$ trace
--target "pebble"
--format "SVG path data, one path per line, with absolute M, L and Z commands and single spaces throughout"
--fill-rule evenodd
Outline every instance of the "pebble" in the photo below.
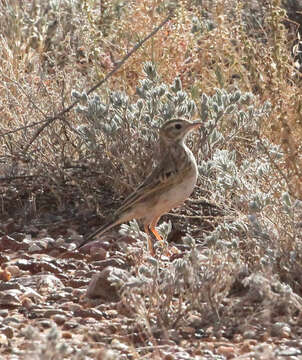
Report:
M 118 268 L 126 269 L 128 268 L 128 264 L 126 263 L 124 259 L 116 257 L 112 257 L 104 260 L 101 260 L 92 262 L 92 264 L 94 267 L 98 267 L 99 272 L 109 266 L 115 267 Z
M 48 296 L 47 299 L 47 300 L 52 301 L 71 300 L 73 299 L 72 294 L 63 291 L 61 292 L 53 293 Z
M 0 305 L 5 306 L 13 307 L 17 307 L 21 306 L 21 303 L 20 298 L 22 294 L 23 293 L 19 290 L 15 289 L 11 289 L 9 290 L 5 290 L 0 292 Z
M 248 330 L 243 333 L 243 338 L 246 339 L 253 339 L 257 338 L 256 331 L 252 330 Z
M 8 309 L 0 309 L 0 316 L 5 318 L 6 316 L 7 318 L 9 311 L 8 313 Z
M 8 265 L 6 268 L 6 270 L 10 272 L 13 277 L 17 277 L 23 274 L 24 272 L 20 270 L 18 266 L 14 265 Z
M 31 288 L 27 287 L 23 295 L 25 297 L 35 300 L 37 302 L 42 302 L 44 300 L 42 296 L 37 292 Z
M 8 326 L 4 327 L 2 330 L 1 328 L 2 333 L 6 335 L 7 338 L 12 339 L 14 335 L 14 330 L 11 326 Z
M 54 326 L 54 322 L 51 320 L 41 319 L 43 320 L 38 321 L 37 324 L 38 325 L 42 326 L 44 329 L 52 328 Z
M 113 339 L 111 343 L 111 347 L 114 349 L 116 349 L 120 351 L 128 351 L 129 349 L 129 345 L 125 344 L 120 341 L 116 339 Z
M 105 260 L 107 256 L 107 252 L 104 248 L 100 247 L 96 248 L 92 247 L 90 250 L 91 259 L 94 261 L 100 261 Z
M 46 238 L 39 240 L 35 243 L 40 247 L 40 249 L 44 250 L 48 248 L 48 245 L 49 243 L 47 239 L 48 238 L 44 239 Z
M 65 244 L 65 239 L 61 237 L 60 237 L 56 239 L 54 245 L 57 246 L 61 246 Z
M 76 328 L 79 327 L 80 324 L 77 321 L 73 320 L 69 320 L 71 321 L 66 321 L 63 326 L 63 330 L 71 330 Z
M 202 322 L 201 317 L 193 314 L 190 314 L 186 320 L 186 321 L 189 325 L 190 326 L 196 328 L 200 328 L 202 324 Z
M 45 318 L 49 318 L 56 315 L 67 315 L 66 311 L 65 311 L 61 309 L 57 309 L 53 308 L 55 309 L 49 309 L 45 311 L 44 316 Z
M 23 250 L 27 250 L 28 248 L 32 243 L 32 241 L 27 239 L 23 239 L 22 243 L 9 236 L 5 235 L 0 238 L 0 251 L 6 250 L 9 249 L 13 251 Z
M 54 320 L 56 324 L 60 325 L 64 324 L 67 318 L 66 316 L 59 314 L 57 314 L 52 317 L 53 322 Z
M 19 318 L 13 316 L 9 316 L 7 317 L 3 320 L 3 324 L 9 324 L 13 326 L 14 325 L 19 325 L 21 322 Z
M 57 290 L 58 289 L 64 288 L 64 285 L 61 280 L 56 277 L 56 276 L 49 274 L 45 275 L 41 275 L 38 280 L 37 282 L 37 286 L 40 292 L 42 288 L 45 292 L 48 291 L 53 292 Z
M 82 306 L 81 305 L 70 301 L 71 302 L 66 302 L 61 305 L 61 309 L 63 310 L 75 312 L 76 311 L 78 311 L 82 309 Z
M 234 358 L 236 352 L 234 347 L 232 346 L 220 346 L 216 349 L 216 353 L 224 356 L 228 359 L 230 359 Z
M 22 300 L 22 306 L 26 308 L 26 309 L 30 309 L 34 307 L 35 304 L 34 303 L 30 298 L 24 297 Z
M 8 344 L 8 340 L 6 335 L 4 334 L 0 334 L 0 345 L 2 345 L 7 346 Z
M 41 251 L 41 248 L 38 244 L 34 243 L 35 244 L 31 244 L 28 249 L 28 252 L 33 253 L 33 252 L 37 252 Z
M 76 288 L 78 289 L 73 289 L 72 296 L 75 297 L 79 298 L 86 294 L 86 291 L 88 290 L 84 289 Z
M 289 325 L 286 323 L 280 322 L 276 322 L 278 323 L 273 324 L 271 330 L 271 335 L 275 337 L 288 338 L 289 338 L 291 333 L 291 329 Z
M 62 333 L 62 338 L 67 339 L 72 339 L 72 335 L 73 336 L 71 332 L 67 332 L 65 331 L 63 332 Z
M 187 335 L 191 335 L 195 333 L 195 328 L 188 326 L 183 326 L 181 329 L 182 333 L 186 334 Z
M 13 281 L 8 281 L 10 282 L 0 282 L 0 294 L 1 296 L 1 292 L 5 291 L 6 290 L 20 290 L 22 289 L 21 285 Z
M 118 287 L 114 283 L 112 279 L 113 277 L 121 279 L 121 281 L 128 281 L 131 277 L 130 273 L 125 270 L 118 268 L 109 266 L 107 267 L 99 273 L 95 274 L 92 278 L 88 286 L 87 291 L 87 298 L 103 298 L 108 301 L 117 301 L 119 298 Z

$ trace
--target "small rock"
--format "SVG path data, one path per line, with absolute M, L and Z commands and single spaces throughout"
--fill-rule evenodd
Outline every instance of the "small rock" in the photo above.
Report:
M 272 325 L 271 332 L 272 336 L 277 337 L 286 338 L 290 337 L 291 331 L 291 330 L 290 326 L 286 323 L 281 322 L 277 322 Z
M 201 327 L 202 326 L 202 322 L 201 317 L 196 315 L 190 314 L 186 320 L 188 325 L 195 328 L 196 329 Z
M 20 298 L 22 294 L 23 293 L 19 290 L 15 289 L 11 289 L 9 290 L 5 290 L 0 292 L 0 305 L 12 307 L 17 307 L 21 306 L 21 303 Z
M 20 270 L 18 266 L 14 265 L 8 265 L 6 268 L 6 270 L 10 272 L 13 277 L 17 277 L 21 275 L 22 275 L 23 272 Z
M 9 218 L 6 222 L 1 224 L 1 226 L 6 234 L 10 234 L 14 232 L 15 230 L 16 232 L 16 223 L 15 219 L 11 218 Z
M 37 302 L 42 302 L 44 300 L 42 296 L 37 292 L 31 288 L 27 287 L 23 295 L 25 297 L 35 300 Z
M 12 339 L 14 336 L 14 330 L 11 326 L 7 326 L 2 329 L 1 330 L 6 336 L 7 338 Z
M 64 324 L 67 318 L 66 317 L 66 316 L 59 314 L 57 314 L 53 316 L 52 319 L 53 320 L 54 320 L 56 324 L 60 325 Z
M 44 329 L 48 329 L 53 327 L 54 326 L 54 322 L 52 320 L 48 320 L 45 319 L 38 321 L 37 324 L 38 325 L 42 326 Z
M 166 354 L 163 359 L 164 360 L 176 360 L 176 358 L 171 354 Z
M 9 236 L 5 235 L 0 238 L 0 251 L 1 251 L 9 249 L 13 251 L 23 250 L 27 250 L 31 241 L 27 241 L 26 243 L 25 239 L 21 242 L 20 242 Z
M 5 318 L 6 317 L 8 316 L 8 309 L 0 309 L 0 316 Z
M 232 346 L 220 346 L 216 349 L 216 353 L 224 356 L 228 359 L 230 359 L 234 357 L 236 352 L 234 347 Z
M 112 278 L 115 277 L 119 278 L 125 282 L 129 280 L 131 276 L 130 273 L 125 270 L 109 266 L 103 270 L 99 273 L 95 274 L 92 278 L 89 284 L 87 291 L 87 296 L 90 298 L 103 298 L 109 301 L 117 301 L 119 298 L 117 286 L 114 285 Z
M 111 349 L 102 348 L 97 355 L 97 360 L 115 360 L 120 358 L 119 354 L 115 351 Z
M 63 310 L 75 312 L 76 311 L 78 311 L 83 308 L 82 307 L 80 304 L 76 303 L 69 301 L 71 302 L 66 302 L 61 305 L 61 309 Z
M 29 238 L 27 237 L 31 235 L 27 235 L 24 233 L 14 232 L 16 233 L 11 234 L 10 236 L 16 240 L 16 241 L 20 242 L 24 241 L 22 240 L 26 238 Z
M 74 311 L 74 316 L 83 318 L 87 318 L 91 319 L 100 320 L 104 319 L 104 314 L 100 311 L 96 309 L 92 308 L 88 309 L 83 309 L 84 308 Z
M 79 324 L 78 322 L 74 320 L 69 320 L 71 321 L 66 321 L 63 326 L 63 330 L 71 330 L 76 328 L 80 325 Z
M 280 349 L 277 354 L 278 354 L 278 357 L 282 357 L 281 356 L 288 359 L 293 359 L 293 357 L 297 356 L 301 356 L 301 350 L 296 348 L 297 347 L 291 347 L 284 349 Z M 295 359 L 299 359 L 298 357 Z
M 66 332 L 62 332 L 62 338 L 67 339 L 72 339 L 72 333 L 68 332 L 64 331 Z
M 116 349 L 120 351 L 124 352 L 129 350 L 129 345 L 123 343 L 117 339 L 113 339 L 111 342 L 111 347 L 114 349 Z
M 91 247 L 90 251 L 91 259 L 94 261 L 98 261 L 105 260 L 107 255 L 107 251 L 104 248 L 100 247 L 94 248 L 96 247 Z
M 55 240 L 55 244 L 53 245 L 58 246 L 59 246 L 59 247 L 65 244 L 65 239 L 61 237 L 60 237 Z
M 83 296 L 83 294 L 84 296 L 87 290 L 85 289 L 84 289 L 77 288 L 73 290 L 72 295 L 74 297 L 79 298 Z
M 126 269 L 128 268 L 128 264 L 124 261 L 126 260 L 117 257 L 114 257 L 99 261 L 92 262 L 94 263 L 91 264 L 95 267 L 98 267 L 99 272 L 100 271 L 104 269 L 108 266 L 116 267 L 119 268 Z
M 6 282 L 10 280 L 12 275 L 11 274 L 7 269 L 6 267 L 3 271 L 0 267 L 0 281 L 4 281 Z
M 77 234 L 74 234 L 70 235 L 68 239 L 67 238 L 66 242 L 71 243 L 81 244 L 83 241 L 83 235 Z
M 36 243 L 40 248 L 45 250 L 46 249 L 47 249 L 49 243 L 48 238 L 43 238 L 45 239 L 41 239 L 37 241 L 36 242 Z M 53 239 L 49 238 L 53 241 L 55 240 Z
M 61 309 L 57 309 L 53 308 L 55 309 L 49 309 L 45 311 L 44 316 L 45 318 L 49 318 L 54 316 L 57 315 L 63 315 L 63 316 L 67 314 L 66 311 L 65 311 Z
M 241 334 L 235 334 L 233 337 L 233 339 L 234 343 L 238 343 L 242 342 L 243 338 Z
M 181 329 L 182 333 L 186 334 L 187 335 L 193 335 L 195 332 L 195 328 L 188 326 L 183 326 Z
M 7 346 L 8 344 L 8 340 L 6 335 L 4 334 L 0 334 L 0 345 L 4 345 Z
M 37 283 L 37 287 L 40 292 L 43 290 L 46 292 L 51 291 L 56 291 L 59 289 L 65 288 L 61 280 L 56 277 L 57 276 L 46 274 L 48 275 L 43 275 L 39 277 Z
M 36 252 L 40 252 L 42 250 L 40 246 L 38 244 L 34 243 L 33 244 L 32 243 L 28 249 L 28 252 L 32 253 Z
M 52 301 L 59 301 L 63 300 L 67 301 L 68 300 L 72 300 L 72 295 L 69 293 L 62 291 L 64 292 L 52 293 L 47 297 L 47 300 Z
M 69 286 L 75 288 L 79 288 L 83 286 L 85 286 L 89 284 L 89 279 L 81 279 L 73 278 L 69 280 L 68 285 Z
M 256 331 L 254 330 L 246 330 L 243 334 L 243 338 L 246 339 L 255 339 L 257 338 Z
M 8 281 L 10 282 L 0 282 L 0 295 L 2 291 L 7 290 L 14 289 L 21 290 L 22 286 L 21 288 L 20 284 L 13 281 Z
M 18 325 L 21 323 L 20 319 L 15 316 L 9 316 L 11 317 L 7 317 L 3 320 L 3 324 L 7 325 L 8 324 L 13 325 L 11 326 Z
M 30 298 L 26 297 L 25 296 L 22 300 L 22 306 L 27 309 L 29 309 L 33 308 L 35 304 L 34 303 Z

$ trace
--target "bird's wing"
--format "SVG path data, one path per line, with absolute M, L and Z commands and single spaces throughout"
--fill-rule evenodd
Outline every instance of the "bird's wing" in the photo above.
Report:
M 122 217 L 123 213 L 128 211 L 133 206 L 139 202 L 151 197 L 155 194 L 159 194 L 166 191 L 171 185 L 177 183 L 177 179 L 181 180 L 181 176 L 177 176 L 180 169 L 175 166 L 175 162 L 168 154 L 158 165 L 138 188 L 127 198 L 125 200 L 121 206 L 113 215 L 111 219 L 102 226 L 97 229 L 92 233 L 87 236 L 84 241 L 79 247 L 81 247 L 91 240 L 95 236 L 100 233 L 103 233 L 121 222 Z
M 136 204 L 140 201 L 142 201 L 155 193 L 159 193 L 163 192 L 173 183 L 177 182 L 177 174 L 179 171 L 175 165 L 175 162 L 168 156 L 161 161 L 158 165 L 145 180 L 133 193 L 128 196 L 117 211 L 117 213 L 123 212 L 129 208 Z

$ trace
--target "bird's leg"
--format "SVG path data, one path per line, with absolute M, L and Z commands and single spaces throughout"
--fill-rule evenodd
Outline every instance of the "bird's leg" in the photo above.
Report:
M 150 229 L 156 238 L 160 243 L 160 244 L 163 248 L 164 245 L 164 242 L 162 238 L 156 229 L 156 226 L 158 221 L 160 217 L 156 217 L 158 218 L 154 218 L 150 225 L 149 224 Z
M 164 252 L 166 256 L 170 257 L 171 255 L 179 253 L 179 251 L 176 247 L 172 246 L 171 250 L 166 247 L 164 242 L 160 235 L 156 229 L 156 226 L 158 221 L 160 217 L 157 218 L 153 219 L 153 220 L 150 225 L 149 224 L 150 229 L 156 238 L 160 243 L 160 244 L 164 249 L 165 247 Z
M 144 230 L 147 236 L 148 245 L 148 249 L 151 255 L 154 256 L 155 254 L 153 246 L 152 240 L 150 236 L 149 225 L 147 224 L 144 225 Z
M 158 241 L 162 242 L 163 240 L 160 235 L 156 229 L 156 226 L 159 219 L 159 217 L 155 218 L 154 218 L 152 222 L 151 222 L 149 226 L 151 231 L 154 235 Z

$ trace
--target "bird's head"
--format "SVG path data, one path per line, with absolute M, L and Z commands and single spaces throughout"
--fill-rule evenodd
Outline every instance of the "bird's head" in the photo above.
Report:
M 200 122 L 191 122 L 187 120 L 181 119 L 172 119 L 174 120 L 170 120 L 163 124 L 163 125 L 160 129 L 159 134 L 161 141 L 167 144 L 170 143 L 182 143 L 185 141 L 186 137 L 189 133 L 191 131 L 197 128 L 203 124 Z

